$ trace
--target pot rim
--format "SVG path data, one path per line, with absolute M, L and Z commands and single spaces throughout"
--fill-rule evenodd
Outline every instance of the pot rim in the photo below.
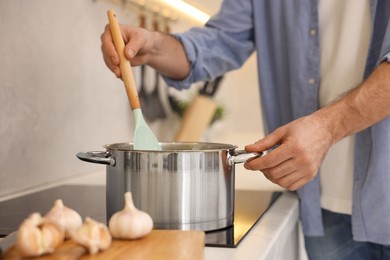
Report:
M 163 150 L 137 150 L 133 149 L 133 143 L 123 142 L 121 143 L 117 143 L 107 144 L 103 146 L 106 150 L 124 151 L 147 152 L 155 152 L 159 153 L 168 152 L 200 152 L 198 151 L 205 152 L 210 151 L 233 150 L 237 150 L 238 146 L 230 144 L 221 143 L 207 142 L 159 142 Z

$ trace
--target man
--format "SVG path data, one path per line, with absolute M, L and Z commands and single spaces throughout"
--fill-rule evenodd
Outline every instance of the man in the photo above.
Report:
M 148 64 L 163 73 L 170 85 L 179 89 L 189 87 L 193 82 L 212 79 L 226 72 L 240 67 L 253 52 L 257 52 L 262 103 L 267 136 L 253 144 L 246 146 L 246 151 L 259 151 L 270 150 L 269 154 L 245 164 L 246 169 L 259 170 L 271 181 L 289 190 L 297 190 L 300 198 L 300 215 L 305 236 L 305 245 L 310 259 L 390 259 L 390 219 L 390 188 L 390 56 L 390 0 L 296 0 L 292 1 L 274 0 L 225 0 L 219 13 L 211 19 L 204 28 L 194 28 L 180 35 L 172 36 L 122 25 L 122 33 L 126 43 L 125 54 L 133 66 Z M 118 66 L 119 59 L 112 42 L 108 27 L 101 36 L 104 61 L 117 77 L 121 76 Z

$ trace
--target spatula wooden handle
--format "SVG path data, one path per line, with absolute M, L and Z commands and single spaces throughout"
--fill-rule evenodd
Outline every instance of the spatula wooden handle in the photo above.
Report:
M 126 91 L 130 104 L 132 110 L 140 108 L 140 103 L 132 71 L 130 62 L 126 58 L 124 55 L 124 50 L 125 46 L 115 12 L 112 9 L 107 12 L 109 23 L 110 29 L 114 44 L 115 47 L 120 59 L 120 69 L 122 77 L 126 90 Z

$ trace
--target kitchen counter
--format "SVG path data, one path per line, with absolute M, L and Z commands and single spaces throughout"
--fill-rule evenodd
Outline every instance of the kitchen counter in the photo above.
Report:
M 305 259 L 305 255 L 302 251 L 302 240 L 300 236 L 300 231 L 298 221 L 298 199 L 295 193 L 285 191 L 275 202 L 271 207 L 260 219 L 252 229 L 240 243 L 237 248 L 205 247 L 205 260 L 211 260 L 220 259 L 229 260 L 238 259 L 255 260 L 262 259 L 266 260 L 275 259 Z M 77 179 L 68 181 L 69 184 L 105 184 L 105 171 L 97 174 L 93 173 Z
M 298 200 L 295 194 L 291 192 L 283 192 L 281 196 L 275 201 L 271 207 L 260 219 L 236 248 L 205 247 L 205 260 L 223 259 L 225 260 L 234 259 L 245 259 L 249 260 L 254 259 L 302 259 L 300 251 L 301 240 L 298 222 Z M 67 180 L 59 184 L 74 184 L 105 185 L 105 171 L 101 171 L 87 174 L 81 177 Z

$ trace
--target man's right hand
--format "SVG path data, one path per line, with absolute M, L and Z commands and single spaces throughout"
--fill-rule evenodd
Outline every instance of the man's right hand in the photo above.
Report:
M 144 29 L 121 24 L 120 26 L 125 45 L 124 54 L 127 59 L 131 62 L 132 66 L 136 66 L 148 63 L 148 55 L 153 47 L 152 32 Z M 107 66 L 117 77 L 121 77 L 119 66 L 119 56 L 116 50 L 111 36 L 110 29 L 109 25 L 106 25 L 105 29 L 101 36 L 101 48 L 103 55 L 104 60 Z
M 183 79 L 189 74 L 190 68 L 190 64 L 188 60 L 183 46 L 176 38 L 168 34 L 148 30 L 134 26 L 120 24 L 122 34 L 125 44 L 124 55 L 130 62 L 132 66 L 137 66 L 146 64 L 154 68 L 163 74 L 174 79 Z M 109 26 L 107 24 L 101 36 L 101 48 L 104 60 L 107 66 L 117 77 L 121 77 L 121 73 L 119 67 L 119 56 L 114 46 L 111 35 Z

